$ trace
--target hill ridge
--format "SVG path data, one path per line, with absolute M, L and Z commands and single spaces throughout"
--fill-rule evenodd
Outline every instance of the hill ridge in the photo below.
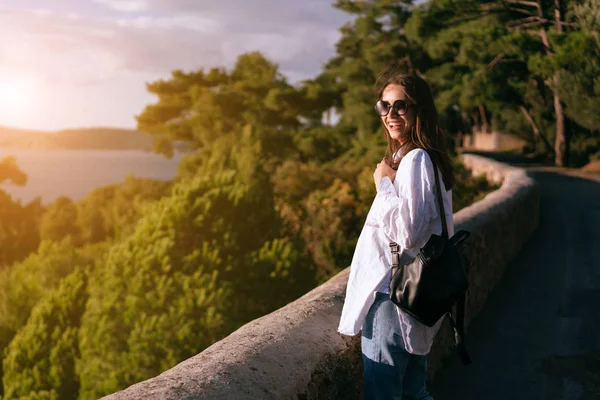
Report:
M 0 147 L 5 148 L 38 149 L 132 149 L 152 151 L 153 138 L 150 134 L 144 133 L 134 129 L 113 127 L 92 127 L 70 128 L 53 131 L 46 131 L 17 128 L 0 125 Z

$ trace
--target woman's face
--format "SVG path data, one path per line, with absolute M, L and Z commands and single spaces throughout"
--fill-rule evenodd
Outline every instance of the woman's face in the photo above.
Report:
M 414 106 L 409 106 L 406 113 L 400 116 L 394 108 L 391 108 L 388 114 L 382 117 L 382 121 L 387 129 L 392 139 L 399 141 L 402 145 L 408 138 L 408 133 L 415 123 L 416 111 Z M 403 100 L 409 105 L 413 104 L 411 100 L 407 98 L 403 86 L 392 83 L 385 88 L 382 94 L 381 100 L 393 105 L 396 100 Z

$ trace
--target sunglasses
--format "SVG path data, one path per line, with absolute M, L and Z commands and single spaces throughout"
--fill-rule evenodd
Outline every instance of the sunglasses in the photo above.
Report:
M 380 100 L 375 104 L 375 109 L 380 116 L 386 116 L 392 108 L 399 116 L 405 115 L 410 107 L 416 104 L 408 103 L 403 100 L 396 100 L 392 105 L 386 101 Z

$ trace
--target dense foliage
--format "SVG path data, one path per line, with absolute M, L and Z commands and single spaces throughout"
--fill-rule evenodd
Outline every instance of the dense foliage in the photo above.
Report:
M 14 201 L 6 191 L 0 189 L 0 244 L 2 245 L 0 253 L 0 272 L 7 265 L 23 259 L 29 254 L 36 249 L 40 241 L 39 225 L 43 210 L 40 197 L 25 205 L 18 201 Z M 26 184 L 27 180 L 26 174 L 20 170 L 14 157 L 6 157 L 0 161 L 0 183 L 8 182 L 21 186 Z
M 171 78 L 149 83 L 146 88 L 159 99 L 137 115 L 139 129 L 154 135 L 154 150 L 169 156 L 183 140 L 193 151 L 183 159 L 174 182 L 159 182 L 130 177 L 122 184 L 99 188 L 78 203 L 64 197 L 43 208 L 38 200 L 24 206 L 0 192 L 3 249 L 0 260 L 0 368 L 4 398 L 97 398 L 154 375 L 199 352 L 248 321 L 279 308 L 345 268 L 350 263 L 354 246 L 375 192 L 372 173 L 385 151 L 385 141 L 377 116 L 372 112 L 373 86 L 377 73 L 390 61 L 401 62 L 406 69 L 424 75 L 432 85 L 444 127 L 457 142 L 456 134 L 495 129 L 520 135 L 531 143 L 531 147 L 561 165 L 568 161 L 584 163 L 598 151 L 598 43 L 599 0 L 539 2 L 509 0 L 502 2 L 432 0 L 415 7 L 411 1 L 375 0 L 338 0 L 334 5 L 356 17 L 342 28 L 335 55 L 315 78 L 292 85 L 275 65 L 257 51 L 240 55 L 234 67 L 171 73 Z M 475 179 L 457 162 L 457 184 L 454 190 L 454 211 L 478 199 L 491 188 L 483 178 Z M 0 162 L 0 181 L 26 182 L 13 159 Z

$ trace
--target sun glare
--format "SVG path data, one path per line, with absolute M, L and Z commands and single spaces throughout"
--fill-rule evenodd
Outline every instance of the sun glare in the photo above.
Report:
M 28 104 L 30 104 L 32 100 L 34 86 L 32 80 L 21 79 L 8 79 L 0 80 L 0 108 L 3 114 L 10 113 L 19 114 L 27 112 Z

